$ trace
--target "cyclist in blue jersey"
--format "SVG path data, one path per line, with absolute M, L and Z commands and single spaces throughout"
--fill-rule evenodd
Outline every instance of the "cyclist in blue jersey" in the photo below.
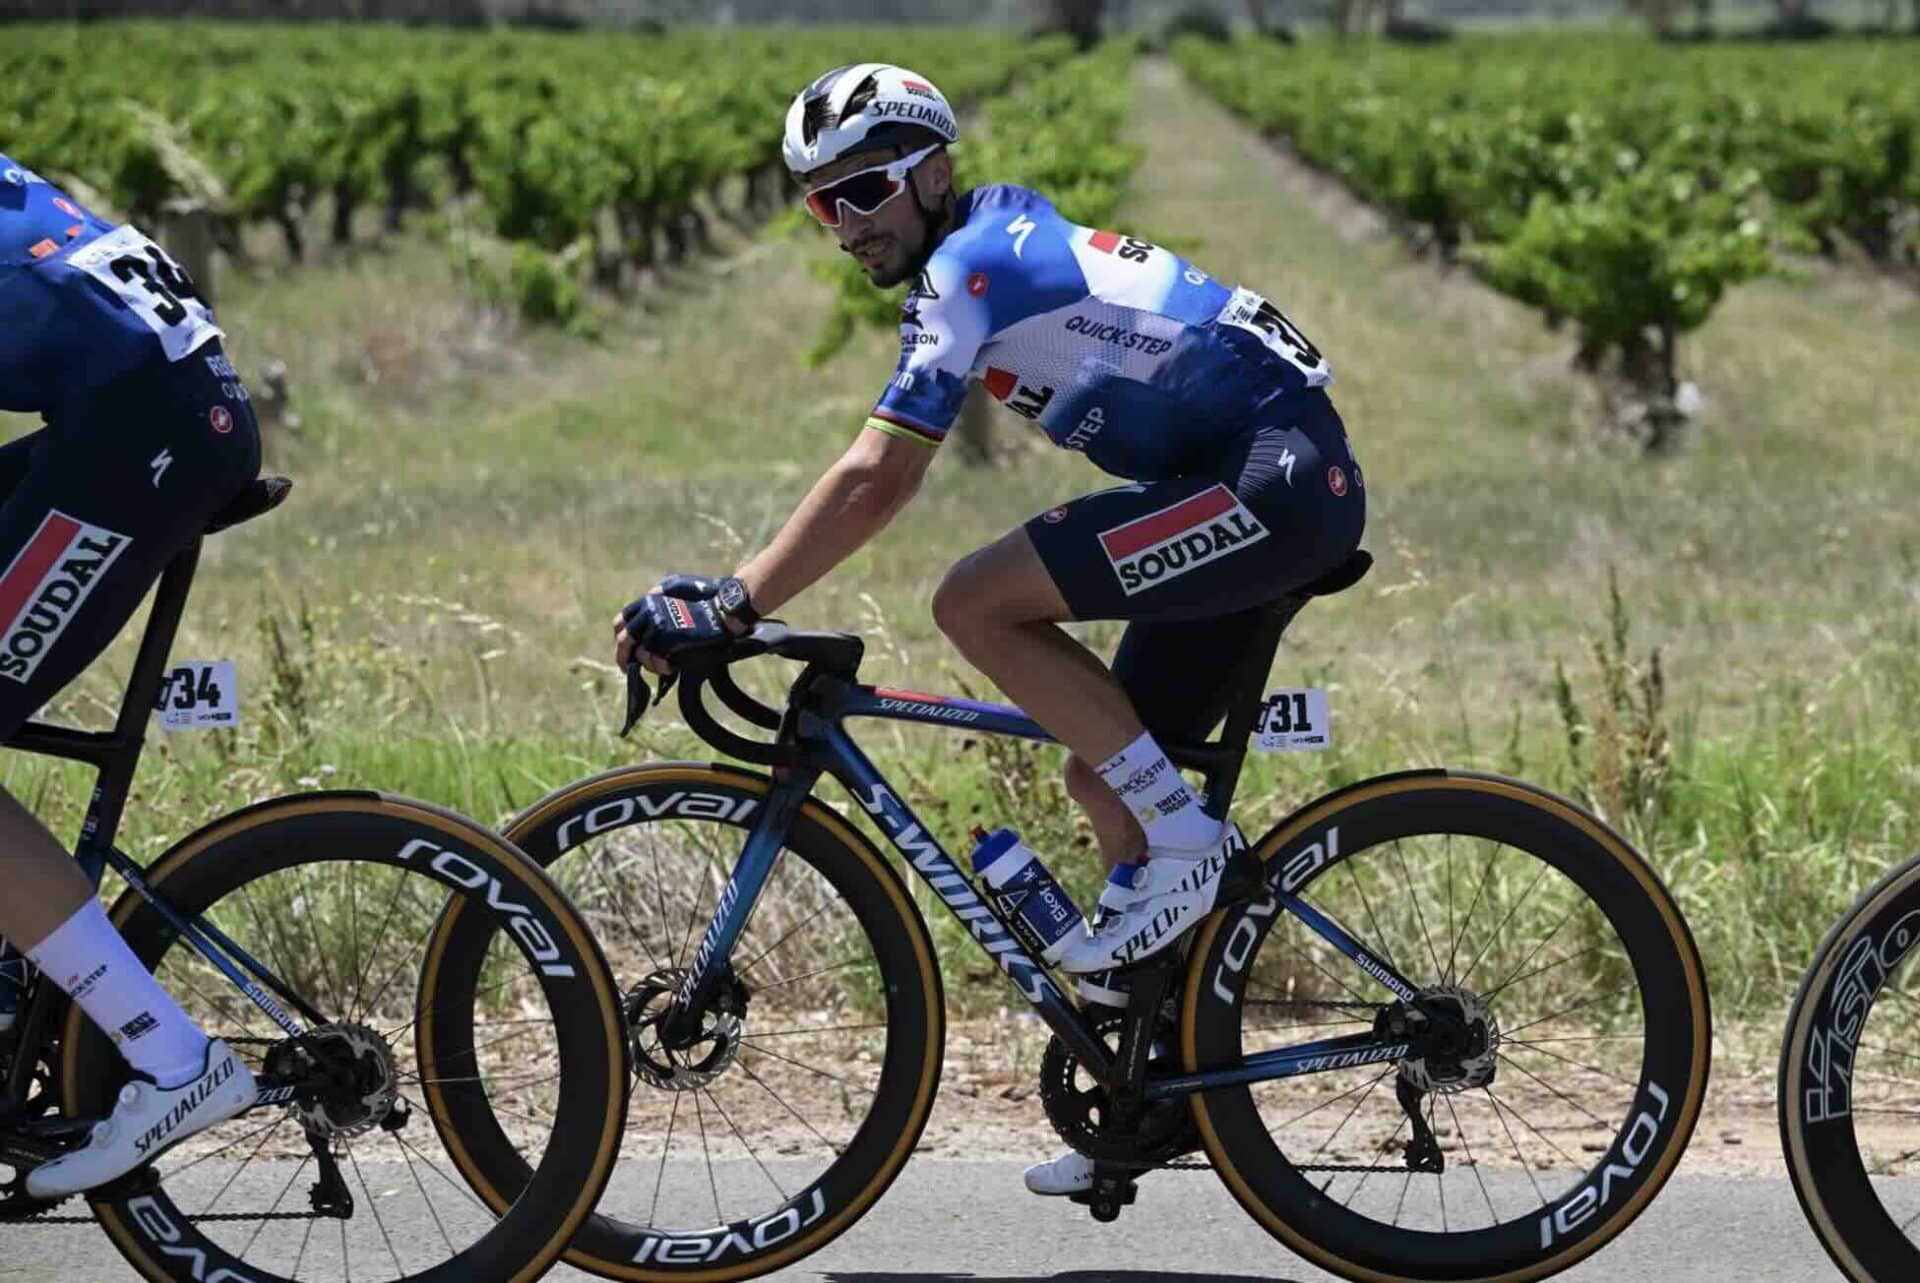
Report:
M 101 220 L 17 161 L 0 157 L 0 410 L 39 414 L 45 425 L 0 447 L 0 740 L 9 736 L 110 644 L 162 570 L 258 472 L 259 441 L 246 390 L 222 351 L 220 330 L 185 272 L 138 229 Z M 253 1076 L 223 1042 L 209 1039 L 147 972 L 112 926 L 72 857 L 31 813 L 0 789 L 0 938 L 16 946 L 113 1040 L 134 1070 L 109 1119 L 95 1126 L 87 1146 L 28 1173 L 27 1193 L 49 1200 L 103 1184 L 254 1102 Z M 23 974 L 21 958 L 0 944 L 0 1061 L 4 1061 Z
M 1358 546 L 1366 513 L 1361 473 L 1326 389 L 1333 379 L 1326 359 L 1272 303 L 1144 240 L 1067 221 L 1040 193 L 1004 184 L 955 193 L 948 148 L 959 136 L 951 106 L 924 76 L 873 62 L 830 70 L 797 95 L 785 121 L 785 160 L 807 189 L 806 205 L 879 287 L 912 281 L 902 312 L 900 361 L 855 441 L 818 482 L 768 547 L 719 583 L 678 575 L 671 604 L 654 590 L 616 620 L 616 655 L 667 672 L 670 651 L 745 625 L 789 600 L 874 536 L 913 495 L 973 381 L 1062 446 L 1127 482 L 1053 508 L 955 563 L 931 601 L 936 623 L 963 654 L 1072 751 L 1066 786 L 1090 817 L 1111 872 L 1091 928 L 1061 962 L 1089 1001 L 1125 1004 L 1125 967 L 1168 947 L 1212 909 L 1241 834 L 1207 815 L 1155 737 L 1199 738 L 1226 713 L 1217 682 L 1254 640 L 1258 607 L 1331 570 Z M 1027 1173 L 1034 1192 L 1065 1195 L 1091 1186 L 1091 1162 L 1072 1153 Z M 1095 618 L 1129 621 L 1111 670 L 1058 625 Z

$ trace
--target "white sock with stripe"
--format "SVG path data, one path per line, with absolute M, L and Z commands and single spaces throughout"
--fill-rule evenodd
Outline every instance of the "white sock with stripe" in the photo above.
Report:
M 1202 810 L 1196 797 L 1149 732 L 1143 734 L 1097 768 L 1100 775 L 1128 807 L 1144 829 L 1151 848 L 1205 849 L 1218 841 L 1222 825 Z

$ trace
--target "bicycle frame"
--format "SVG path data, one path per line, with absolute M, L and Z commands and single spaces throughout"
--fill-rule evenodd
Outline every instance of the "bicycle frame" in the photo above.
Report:
M 1047 742 L 1054 738 L 1020 709 L 1009 705 L 862 685 L 824 673 L 798 683 L 788 717 L 799 754 L 794 764 L 775 769 L 773 786 L 751 830 L 685 978 L 679 1002 L 683 1010 L 700 1010 L 721 973 L 713 961 L 729 957 L 778 859 L 790 819 L 824 772 L 834 776 L 873 820 L 907 864 L 934 892 L 1095 1080 L 1111 1085 L 1120 1067 L 1092 1025 L 975 890 L 968 876 L 854 741 L 842 723 L 852 717 L 904 721 Z M 1237 1067 L 1147 1079 L 1143 1099 L 1160 1100 L 1212 1089 L 1402 1059 L 1412 1051 L 1409 1042 L 1369 1032 L 1324 1039 L 1254 1054 Z M 1258 710 L 1234 709 L 1220 742 L 1167 746 L 1171 760 L 1206 772 L 1208 813 L 1225 817 L 1244 756 L 1244 743 Z M 1269 915 L 1284 907 L 1407 1002 L 1416 995 L 1416 987 L 1322 912 L 1274 886 Z
M 173 929 L 291 1038 L 306 1032 L 301 1020 L 324 1024 L 324 1017 L 255 958 L 209 922 L 180 915 L 145 882 L 144 867 L 113 844 L 144 743 L 144 734 L 196 568 L 200 545 L 198 540 L 169 563 L 158 584 L 149 618 L 112 731 L 85 731 L 38 722 L 29 722 L 5 742 L 7 748 L 89 764 L 97 771 L 96 784 L 73 855 L 96 891 L 109 867 L 153 907 Z M 49 1038 L 63 997 L 54 986 L 36 981 L 18 1029 L 18 1048 L 36 1048 Z M 0 1114 L 23 1103 L 31 1086 L 35 1056 L 15 1055 L 0 1101 Z M 283 1089 L 262 1080 L 261 1100 L 278 1099 Z

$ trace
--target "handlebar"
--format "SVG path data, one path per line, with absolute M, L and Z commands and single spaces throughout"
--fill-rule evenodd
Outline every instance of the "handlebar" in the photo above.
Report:
M 738 759 L 773 766 L 790 764 L 796 755 L 792 744 L 756 742 L 728 729 L 708 710 L 702 695 L 709 686 L 728 709 L 749 724 L 778 733 L 786 722 L 781 712 L 744 691 L 727 671 L 733 663 L 768 654 L 796 660 L 852 679 L 865 647 L 859 638 L 845 633 L 797 632 L 778 620 L 762 620 L 747 633 L 717 644 L 683 651 L 674 657 L 674 670 L 662 679 L 656 692 L 647 687 L 644 668 L 637 661 L 627 664 L 627 716 L 619 734 L 626 736 L 655 699 L 663 699 L 678 681 L 680 710 L 689 727 L 707 743 Z

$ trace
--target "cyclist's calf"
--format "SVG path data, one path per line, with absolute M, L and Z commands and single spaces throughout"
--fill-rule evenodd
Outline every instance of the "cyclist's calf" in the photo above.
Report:
M 1145 852 L 1146 842 L 1144 832 L 1127 807 L 1101 778 L 1094 768 L 1076 755 L 1069 755 L 1064 774 L 1065 786 L 1069 795 L 1087 815 L 1093 827 L 1104 863 L 1109 870 L 1117 864 L 1138 859 Z

